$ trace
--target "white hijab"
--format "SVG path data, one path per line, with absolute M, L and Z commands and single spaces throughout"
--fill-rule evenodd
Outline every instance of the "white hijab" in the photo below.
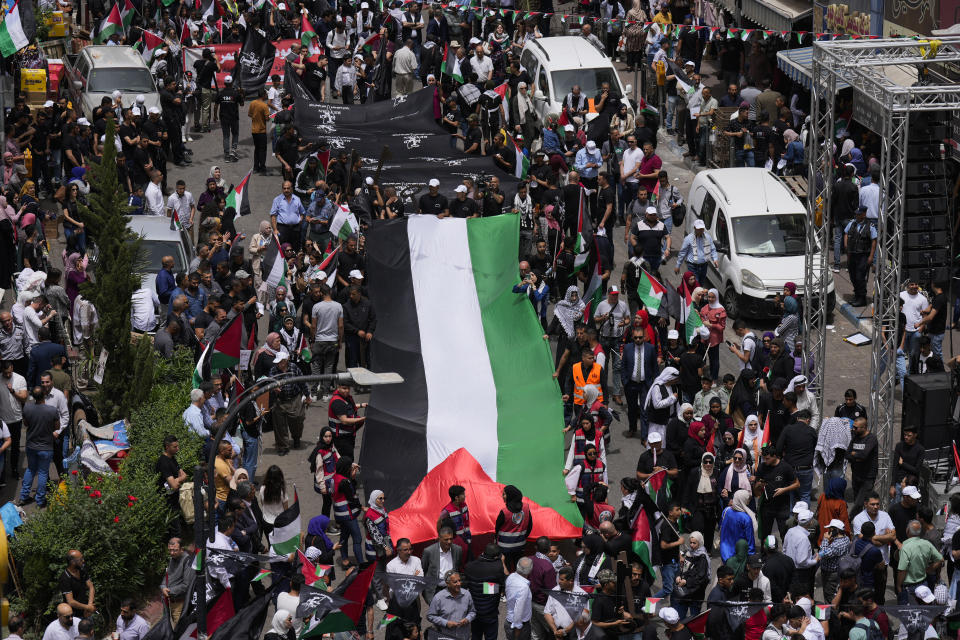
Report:
M 673 367 L 666 367 L 655 380 L 647 394 L 644 405 L 645 409 L 647 407 L 652 403 L 654 390 L 659 385 L 664 385 L 671 379 L 679 377 L 679 371 Z
M 730 505 L 735 511 L 746 513 L 751 519 L 753 528 L 754 536 L 756 536 L 758 528 L 758 525 L 756 517 L 753 511 L 748 507 L 751 496 L 750 492 L 745 489 L 740 489 L 735 492 Z
M 743 448 L 752 448 L 754 441 L 761 436 L 758 417 L 753 413 L 746 418 L 744 425 L 743 438 Z M 755 428 L 751 429 L 750 426 L 753 423 L 757 424 Z
M 292 614 L 286 610 L 280 609 L 273 615 L 271 630 L 276 633 L 285 638 L 291 628 L 286 625 L 287 619 L 291 617 Z
M 715 302 L 708 302 L 710 309 L 723 309 L 722 305 L 720 302 L 720 296 L 717 289 L 711 288 L 708 292 L 714 294 Z

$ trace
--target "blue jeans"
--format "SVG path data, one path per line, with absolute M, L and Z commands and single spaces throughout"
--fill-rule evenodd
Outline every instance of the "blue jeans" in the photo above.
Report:
M 672 234 L 673 228 L 674 228 L 672 215 L 669 215 L 665 218 L 661 218 L 667 232 L 667 234 Z
M 736 167 L 754 167 L 754 154 L 753 150 L 748 150 L 740 149 L 735 151 Z
M 242 466 L 247 472 L 250 479 L 255 478 L 256 473 L 259 445 L 259 439 L 248 435 L 244 430 L 241 434 L 244 446 L 242 462 Z
M 795 472 L 800 486 L 795 490 L 791 492 L 792 502 L 795 503 L 799 501 L 803 501 L 809 504 L 813 478 L 813 469 L 799 470 Z
M 53 450 L 45 451 L 36 450 L 28 447 L 26 448 L 27 464 L 23 477 L 20 495 L 20 500 L 24 501 L 29 497 L 35 474 L 37 481 L 36 501 L 39 506 L 45 504 L 45 498 L 49 476 L 49 470 L 53 457 Z
M 897 605 L 906 605 L 910 603 L 909 598 L 915 595 L 915 590 L 924 583 L 921 583 L 910 585 L 904 584 L 902 590 L 897 593 Z
M 348 520 L 336 520 L 341 532 L 340 534 L 341 554 L 342 558 L 346 559 L 348 555 L 348 548 L 347 541 L 352 538 L 353 551 L 358 565 L 365 562 L 365 558 L 363 550 L 363 541 L 358 521 L 354 519 Z
M 700 603 L 696 601 L 683 601 L 678 603 L 673 603 L 673 606 L 676 610 L 681 620 L 683 620 L 690 616 L 697 614 L 700 610 Z
M 665 125 L 668 130 L 673 130 L 676 113 L 676 109 L 679 102 L 679 97 L 677 96 L 671 95 L 666 97 L 667 107 L 667 111 L 665 119 Z
M 75 247 L 77 252 L 82 254 L 85 253 L 86 245 L 85 231 L 75 231 L 64 226 L 64 232 L 65 240 L 68 244 L 72 237 L 76 236 L 75 241 Z
M 942 333 L 940 334 L 929 334 L 931 342 L 932 353 L 936 356 L 942 360 L 943 356 L 942 349 L 942 343 L 944 338 L 944 334 Z
M 910 357 L 915 356 L 919 354 L 919 343 L 921 335 L 920 331 L 906 331 L 904 344 L 907 356 Z
M 674 563 L 661 565 L 661 573 L 662 589 L 651 597 L 658 598 L 665 598 L 670 597 L 674 590 L 675 586 L 675 580 L 678 568 L 676 563 Z

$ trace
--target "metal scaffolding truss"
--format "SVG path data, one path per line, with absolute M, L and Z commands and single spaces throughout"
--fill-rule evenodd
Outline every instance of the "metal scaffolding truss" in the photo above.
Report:
M 828 281 L 829 213 L 833 183 L 835 89 L 842 80 L 854 89 L 854 102 L 863 101 L 866 109 L 876 114 L 874 122 L 865 123 L 882 138 L 880 197 L 877 255 L 873 296 L 873 324 L 869 416 L 879 443 L 878 488 L 889 486 L 890 460 L 894 446 L 897 420 L 894 403 L 896 383 L 896 341 L 901 267 L 910 112 L 949 110 L 960 112 L 960 84 L 907 86 L 894 80 L 918 77 L 923 66 L 960 61 L 960 36 L 939 38 L 934 55 L 929 41 L 906 39 L 852 40 L 813 43 L 810 142 L 808 146 L 808 211 L 806 247 L 805 292 L 820 292 L 820 300 L 825 302 Z M 824 410 L 826 304 L 804 304 L 807 353 L 819 367 L 812 388 L 823 416 Z M 822 218 L 816 214 L 822 206 Z

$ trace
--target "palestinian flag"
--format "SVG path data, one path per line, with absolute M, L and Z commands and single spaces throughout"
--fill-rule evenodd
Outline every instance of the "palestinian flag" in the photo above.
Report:
M 300 507 L 296 490 L 294 486 L 294 501 L 292 505 L 278 515 L 275 521 L 273 530 L 268 535 L 268 541 L 272 552 L 278 555 L 288 555 L 298 549 L 300 543 L 301 527 Z
M 577 235 L 574 248 L 575 258 L 573 273 L 579 272 L 587 262 L 589 255 L 589 246 L 586 240 L 585 234 L 590 225 L 586 214 L 587 202 L 587 189 L 580 183 L 580 196 L 578 206 L 578 218 Z
M 662 600 L 662 598 L 652 598 L 648 597 L 645 602 L 642 611 L 647 614 L 657 614 L 659 609 L 659 604 Z
M 693 636 L 699 640 L 706 637 L 706 630 L 709 614 L 711 610 L 709 609 L 703 612 L 680 621 L 693 635 Z
M 160 37 L 149 31 L 144 30 L 140 40 L 137 44 L 144 62 L 148 64 L 152 61 L 155 52 L 164 46 L 164 40 Z
M 382 619 L 380 623 L 378 628 L 382 628 L 393 622 L 399 618 L 395 615 L 391 614 L 386 614 Z
M 256 576 L 251 579 L 251 582 L 261 581 L 272 573 L 270 570 L 265 569 L 261 569 Z
M 193 388 L 199 388 L 200 383 L 205 380 L 209 380 L 212 373 L 218 370 L 235 366 L 240 362 L 240 355 L 242 340 L 243 323 L 236 320 L 243 315 L 236 315 L 221 329 L 215 340 L 209 343 L 200 356 L 193 374 Z
M 830 613 L 831 605 L 818 604 L 814 606 L 814 614 L 817 620 L 824 621 L 830 619 Z
M 101 44 L 114 34 L 119 33 L 123 31 L 123 25 L 119 8 L 115 3 L 108 15 L 101 24 L 99 30 L 94 39 L 94 44 Z
M 264 283 L 271 287 L 275 288 L 282 285 L 286 285 L 287 264 L 282 252 L 280 243 L 276 233 L 272 235 L 273 241 L 267 248 L 262 259 L 261 267 L 263 276 Z
M 648 477 L 646 484 L 647 494 L 656 502 L 661 490 L 668 484 L 668 479 L 666 470 L 661 470 Z
M 955 471 L 960 478 L 960 452 L 959 454 L 955 440 L 952 444 L 953 450 L 953 454 L 955 465 Z
M 215 10 L 216 0 L 198 0 L 200 4 L 199 8 L 201 11 L 203 25 L 206 27 L 208 18 L 215 15 Z
M 312 354 L 309 343 L 306 336 L 301 332 L 300 342 L 297 348 L 300 358 L 304 362 L 309 363 L 312 358 Z
M 131 0 L 124 0 L 123 8 L 120 11 L 121 21 L 125 32 L 129 31 L 130 27 L 137 12 Z
M 339 209 L 331 221 L 330 226 L 330 233 L 342 241 L 345 241 L 359 230 L 359 224 L 356 217 L 346 205 L 340 205 Z
M 331 264 L 338 260 L 340 246 L 338 243 L 338 246 L 330 251 L 326 252 L 318 268 L 326 273 L 330 270 Z M 328 244 L 328 249 L 330 248 Z
M 651 520 L 656 516 L 649 514 L 647 509 L 641 506 L 638 510 L 631 527 L 632 535 L 632 550 L 640 559 L 641 563 L 646 569 L 651 581 L 656 579 L 655 545 L 658 537 L 654 528 L 655 521 Z
M 204 558 L 203 557 L 205 549 L 201 547 L 196 550 L 195 556 L 194 560 L 192 564 L 192 570 L 198 572 L 202 570 Z
M 358 42 L 355 53 L 360 53 L 361 51 L 373 53 L 377 52 L 379 50 L 381 37 L 378 31 L 367 38 L 362 42 Z
M 693 302 L 691 292 L 685 281 L 682 284 L 684 299 L 681 303 L 680 323 L 684 324 L 685 330 L 685 338 L 687 345 L 691 342 L 697 331 L 703 324 L 699 314 Z
M 173 211 L 171 218 L 171 223 L 170 227 L 174 230 L 182 230 L 183 228 L 182 223 L 180 219 L 177 211 Z
M 185 46 L 191 39 L 191 34 L 187 20 L 184 20 L 183 23 L 179 39 L 181 44 Z
M 249 182 L 252 173 L 252 169 L 234 188 L 226 197 L 226 207 L 233 207 L 236 212 L 237 216 L 245 216 L 251 213 L 248 190 Z
M 441 65 L 441 74 L 450 76 L 455 82 L 463 83 L 464 79 L 461 70 L 460 62 L 456 55 L 456 51 L 446 44 L 444 50 L 443 61 Z
M 301 15 L 300 38 L 302 47 L 307 48 L 311 48 L 313 41 L 318 37 L 314 27 L 309 20 L 305 9 Z
M 482 593 L 486 595 L 490 595 L 499 593 L 499 585 L 494 582 L 482 582 Z
M 583 295 L 583 299 L 585 303 L 584 318 L 584 322 L 589 323 L 592 318 L 597 307 L 603 299 L 604 293 L 603 291 L 600 262 L 598 257 L 593 272 Z
M 297 554 L 301 569 L 301 573 L 304 578 L 305 583 L 309 586 L 318 580 L 321 576 L 317 567 L 304 555 L 298 547 Z
M 667 291 L 664 285 L 646 271 L 641 269 L 641 275 L 637 290 L 638 295 L 643 302 L 648 312 L 652 316 L 657 315 L 661 305 L 664 301 Z
M 558 127 L 562 128 L 571 123 L 566 113 L 566 109 L 562 109 L 557 122 Z
M 509 85 L 506 81 L 500 85 L 494 88 L 493 91 L 498 94 L 502 99 L 505 106 L 508 103 L 511 93 Z
M 339 609 L 328 613 L 319 620 L 312 618 L 310 624 L 304 626 L 297 640 L 305 640 L 309 638 L 318 638 L 325 634 L 354 630 L 359 622 L 364 610 L 363 604 L 366 600 L 377 564 L 373 562 L 369 567 L 357 575 L 353 581 L 342 583 L 333 592 L 351 601 L 347 604 L 342 605 Z
M 0 23 L 0 51 L 3 57 L 9 57 L 28 45 L 33 40 L 36 30 L 34 8 L 33 2 L 28 1 L 22 3 L 18 0 L 7 12 L 2 23 Z
M 554 509 L 573 524 L 583 521 L 570 499 L 561 473 L 563 440 L 555 425 L 563 422 L 559 391 L 552 377 L 553 361 L 535 313 L 524 297 L 507 294 L 516 282 L 519 216 L 440 220 L 433 216 L 413 216 L 375 224 L 367 233 L 369 293 L 375 308 L 391 310 L 391 322 L 382 324 L 374 338 L 379 370 L 395 371 L 404 378 L 403 386 L 374 388 L 360 463 L 367 471 L 364 480 L 370 486 L 391 486 L 387 502 L 390 510 L 403 505 L 428 473 L 462 448 L 479 463 L 486 475 L 497 483 L 516 484 L 533 503 Z M 465 370 L 471 372 L 469 389 L 462 384 Z M 464 334 L 472 340 L 457 339 Z
M 507 136 L 514 146 L 515 154 L 515 177 L 520 180 L 525 180 L 529 174 L 530 161 L 526 154 L 524 154 L 521 146 L 517 144 L 516 140 L 511 136 Z

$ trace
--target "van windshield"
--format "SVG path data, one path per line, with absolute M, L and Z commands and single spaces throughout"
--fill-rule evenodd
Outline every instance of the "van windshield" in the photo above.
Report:
M 771 256 L 796 256 L 805 254 L 805 216 L 801 214 L 786 214 L 784 215 L 741 216 L 732 218 L 732 237 L 738 254 L 758 257 Z
M 148 93 L 156 91 L 153 79 L 148 70 L 144 68 L 100 68 L 91 71 L 87 90 L 91 92 L 100 92 L 109 93 L 117 89 L 125 92 Z
M 581 93 L 589 99 L 593 99 L 599 93 L 599 89 L 603 82 L 610 82 L 611 93 L 619 93 L 619 86 L 613 69 L 609 67 L 602 68 L 561 70 L 552 72 L 553 92 L 554 90 L 553 100 L 561 103 L 571 91 L 574 85 L 578 85 L 581 89 Z

